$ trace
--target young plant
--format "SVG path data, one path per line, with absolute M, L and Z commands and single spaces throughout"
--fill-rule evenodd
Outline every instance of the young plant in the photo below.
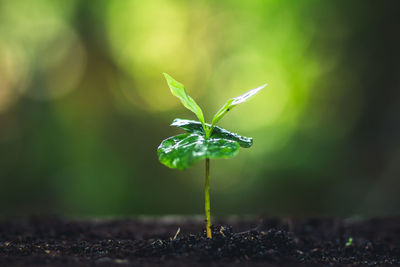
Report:
M 197 104 L 187 93 L 183 85 L 164 72 L 164 74 L 172 94 L 180 99 L 183 105 L 194 113 L 200 121 L 176 119 L 172 122 L 171 126 L 180 127 L 188 133 L 173 136 L 162 141 L 158 148 L 158 155 L 160 162 L 170 168 L 185 169 L 191 166 L 198 161 L 205 159 L 205 200 L 206 232 L 208 238 L 212 238 L 211 230 L 210 209 L 209 183 L 210 175 L 210 158 L 230 158 L 237 154 L 240 147 L 248 148 L 252 146 L 253 141 L 252 138 L 244 137 L 214 125 L 224 117 L 226 113 L 239 104 L 244 102 L 264 88 L 266 84 L 251 90 L 237 97 L 229 99 L 225 104 L 213 117 L 211 124 L 205 122 L 203 113 L 201 109 Z
M 351 237 L 349 238 L 348 239 L 348 240 L 345 245 L 347 247 L 351 246 L 353 243 L 353 238 Z

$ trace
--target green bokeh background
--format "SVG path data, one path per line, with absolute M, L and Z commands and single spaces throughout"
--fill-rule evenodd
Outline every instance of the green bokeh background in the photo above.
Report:
M 215 160 L 211 162 L 211 192 L 212 210 L 215 215 L 239 214 L 296 215 L 310 214 L 327 215 L 382 215 L 400 213 L 400 201 L 400 72 L 399 1 L 270 1 L 152 0 L 146 1 L 22 0 L 16 1 L 0 0 L 0 215 L 56 214 L 79 216 L 149 215 L 170 214 L 201 214 L 203 210 L 204 165 L 200 163 L 191 169 L 183 171 L 169 169 L 158 162 L 156 150 L 161 140 L 181 131 L 168 126 L 175 117 L 193 119 L 194 115 L 184 108 L 170 93 L 161 72 L 167 72 L 186 86 L 188 92 L 204 110 L 207 122 L 226 100 L 265 83 L 269 86 L 250 101 L 236 108 L 220 122 L 220 126 L 246 136 L 252 136 L 255 141 L 252 149 L 242 149 L 238 156 L 229 160 Z

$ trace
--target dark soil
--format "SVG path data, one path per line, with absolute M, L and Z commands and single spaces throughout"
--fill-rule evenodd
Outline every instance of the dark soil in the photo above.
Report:
M 66 220 L 51 218 L 37 218 L 26 220 L 0 220 L 0 266 L 151 266 L 155 265 L 172 266 L 333 266 L 400 266 L 400 218 L 392 218 L 365 220 L 315 219 L 234 219 L 219 221 L 213 228 L 213 240 L 205 238 L 202 220 L 186 218 L 93 220 Z M 354 240 L 348 243 L 350 237 Z

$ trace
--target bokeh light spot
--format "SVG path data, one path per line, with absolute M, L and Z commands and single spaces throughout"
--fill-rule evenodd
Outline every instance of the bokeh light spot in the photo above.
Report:
M 153 112 L 167 110 L 179 104 L 171 95 L 161 75 L 164 72 L 169 72 L 177 79 L 183 82 L 192 96 L 197 97 L 202 96 L 202 87 L 198 87 L 194 90 L 192 86 L 199 78 L 194 70 L 199 66 L 203 66 L 207 72 L 208 60 L 208 54 L 201 48 L 197 48 L 198 44 L 191 41 L 189 18 L 186 12 L 182 12 L 183 7 L 177 1 L 153 1 L 145 2 L 123 1 L 111 1 L 109 8 L 108 31 L 113 53 L 118 63 L 125 73 L 133 77 L 133 81 L 136 88 L 135 92 L 131 92 L 131 88 L 123 86 L 121 91 L 130 99 L 134 99 L 132 103 L 143 109 Z

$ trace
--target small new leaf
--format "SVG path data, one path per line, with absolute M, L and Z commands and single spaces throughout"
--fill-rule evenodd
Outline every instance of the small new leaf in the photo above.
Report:
M 237 141 L 220 138 L 212 138 L 206 139 L 205 136 L 197 133 L 187 133 L 168 138 L 163 141 L 158 148 L 158 154 L 160 162 L 170 168 L 185 169 L 191 166 L 200 160 L 207 158 L 229 158 L 234 156 L 237 154 L 240 147 Z
M 213 126 L 229 111 L 234 107 L 241 103 L 245 102 L 260 91 L 262 89 L 268 85 L 266 84 L 251 90 L 237 97 L 229 99 L 225 104 L 214 116 L 212 121 L 211 126 Z
M 168 74 L 164 73 L 164 75 L 167 81 L 169 87 L 173 95 L 179 98 L 184 106 L 188 109 L 192 111 L 198 118 L 204 127 L 205 122 L 203 113 L 201 109 L 195 101 L 187 94 L 183 84 L 182 84 L 174 79 L 170 76 Z
M 353 243 L 353 238 L 351 237 L 349 238 L 348 239 L 348 240 L 345 245 L 347 247 L 351 246 Z

